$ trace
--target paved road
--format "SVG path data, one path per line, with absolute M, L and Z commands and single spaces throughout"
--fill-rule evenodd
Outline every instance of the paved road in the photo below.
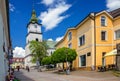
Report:
M 105 72 L 101 73 L 99 72 L 85 71 L 76 71 L 71 73 L 70 75 L 58 74 L 51 72 L 38 72 L 34 70 L 33 70 L 29 72 L 25 71 L 26 70 L 22 70 L 19 72 L 15 72 L 15 76 L 17 77 L 22 81 L 120 81 L 120 77 L 116 77 L 114 76 L 109 72 Z

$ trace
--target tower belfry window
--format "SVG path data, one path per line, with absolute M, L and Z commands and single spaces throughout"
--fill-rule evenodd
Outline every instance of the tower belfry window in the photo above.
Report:
M 37 25 L 35 25 L 35 28 L 37 28 Z
M 36 40 L 37 41 L 39 41 L 37 37 Z

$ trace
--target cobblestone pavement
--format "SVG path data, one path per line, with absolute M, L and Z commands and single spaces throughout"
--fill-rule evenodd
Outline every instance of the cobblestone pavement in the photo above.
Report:
M 71 72 L 71 73 L 70 75 L 60 74 L 54 73 L 50 71 L 48 72 L 38 72 L 35 70 L 31 70 L 33 71 L 28 72 L 25 70 L 20 70 L 20 72 L 15 72 L 15 76 L 21 80 L 22 81 L 120 81 L 120 77 L 117 77 L 113 76 L 111 72 L 101 72 L 87 71 L 77 71 Z

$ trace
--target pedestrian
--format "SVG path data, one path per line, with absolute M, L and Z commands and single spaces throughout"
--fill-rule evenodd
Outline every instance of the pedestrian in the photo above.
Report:
M 10 75 L 10 81 L 13 81 L 14 79 L 14 74 L 12 72 Z
M 29 66 L 26 66 L 26 69 L 29 73 L 30 69 Z
M 17 68 L 18 72 L 20 68 L 18 65 Z
M 14 68 L 13 68 L 11 70 L 14 74 Z

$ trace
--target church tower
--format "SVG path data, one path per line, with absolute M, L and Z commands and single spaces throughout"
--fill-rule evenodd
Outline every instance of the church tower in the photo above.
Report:
M 41 28 L 41 24 L 38 23 L 38 19 L 37 19 L 35 10 L 33 8 L 31 18 L 27 26 L 27 29 L 28 33 L 27 31 L 26 41 L 25 54 L 25 66 L 30 65 L 28 66 L 32 66 L 36 64 L 31 63 L 31 60 L 32 56 L 30 55 L 32 55 L 29 49 L 29 45 L 30 41 L 34 40 L 37 41 L 41 42 L 42 40 L 42 35 Z
M 35 10 L 32 10 L 32 14 L 29 24 L 27 26 L 28 33 L 26 37 L 26 44 L 30 44 L 28 43 L 33 40 L 39 41 L 42 41 L 42 37 L 41 28 L 41 24 L 38 23 L 38 19 L 36 18 L 36 14 Z

